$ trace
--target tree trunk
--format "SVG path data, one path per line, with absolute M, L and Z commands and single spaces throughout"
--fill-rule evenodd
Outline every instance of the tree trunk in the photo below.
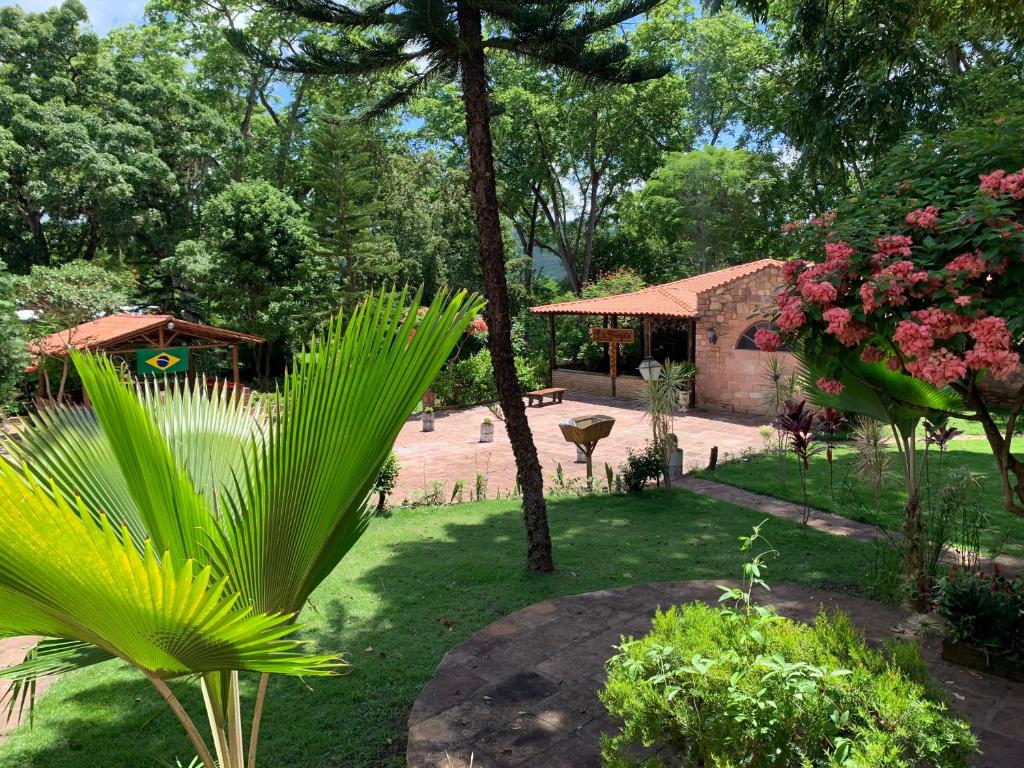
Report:
M 487 302 L 488 339 L 496 385 L 516 463 L 527 533 L 527 559 L 529 568 L 536 573 L 551 573 L 553 566 L 542 473 L 516 375 L 511 340 L 511 319 L 509 314 L 503 243 L 501 234 L 488 106 L 480 9 L 472 0 L 460 0 L 457 5 L 462 69 L 463 100 L 465 109 L 472 184 L 475 204 L 481 265 Z

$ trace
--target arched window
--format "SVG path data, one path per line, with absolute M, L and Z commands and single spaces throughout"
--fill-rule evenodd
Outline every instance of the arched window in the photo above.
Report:
M 774 323 L 763 321 L 749 326 L 741 335 L 736 345 L 736 349 L 758 351 L 758 348 L 754 341 L 754 337 L 757 331 L 763 328 L 778 331 Z M 791 351 L 787 344 L 783 343 L 779 351 Z

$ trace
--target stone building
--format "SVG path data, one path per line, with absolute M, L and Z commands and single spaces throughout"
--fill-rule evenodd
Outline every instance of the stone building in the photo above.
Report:
M 685 359 L 695 364 L 697 372 L 692 403 L 701 408 L 759 414 L 766 411 L 765 395 L 769 388 L 764 379 L 771 355 L 758 350 L 752 341 L 756 329 L 766 324 L 766 314 L 774 305 L 774 295 L 782 285 L 781 262 L 769 258 L 631 292 L 605 297 L 575 300 L 531 308 L 533 313 L 547 316 L 550 336 L 549 365 L 551 384 L 571 391 L 638 399 L 643 387 L 636 366 L 643 357 Z M 558 364 L 555 352 L 555 325 L 557 317 L 569 315 L 603 328 L 634 327 L 639 332 L 631 353 L 623 354 L 616 344 L 609 344 L 608 360 L 614 352 L 618 377 L 610 377 L 610 364 L 600 371 L 589 371 Z M 781 365 L 792 372 L 796 363 L 788 352 L 776 353 Z

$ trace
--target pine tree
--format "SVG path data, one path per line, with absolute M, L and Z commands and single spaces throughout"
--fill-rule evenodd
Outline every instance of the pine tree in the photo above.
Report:
M 284 14 L 303 19 L 332 34 L 307 38 L 298 54 L 283 59 L 248 44 L 241 32 L 228 33 L 235 45 L 255 58 L 283 70 L 330 76 L 388 75 L 398 83 L 363 116 L 371 119 L 401 106 L 432 82 L 457 81 L 461 84 L 482 271 L 487 302 L 486 315 L 494 376 L 517 466 L 527 535 L 528 568 L 540 574 L 554 571 L 541 468 L 516 377 L 511 339 L 511 323 L 490 124 L 490 98 L 487 85 L 486 54 L 491 51 L 517 56 L 599 82 L 634 83 L 664 75 L 667 70 L 660 65 L 631 58 L 629 48 L 621 39 L 612 39 L 609 31 L 659 5 L 661 0 L 618 0 L 599 6 L 565 0 L 381 0 L 360 8 L 325 0 L 267 0 Z

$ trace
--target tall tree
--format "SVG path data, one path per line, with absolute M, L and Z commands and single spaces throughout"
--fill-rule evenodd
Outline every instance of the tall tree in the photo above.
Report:
M 489 341 L 496 383 L 517 465 L 527 532 L 527 559 L 530 569 L 541 574 L 554 570 L 541 469 L 515 373 L 505 261 L 496 182 L 486 61 L 487 52 L 497 51 L 575 73 L 595 81 L 630 83 L 661 77 L 668 70 L 660 64 L 632 59 L 626 40 L 610 37 L 610 31 L 654 8 L 661 0 L 617 0 L 598 9 L 570 0 L 527 2 L 500 0 L 409 0 L 377 3 L 364 8 L 322 0 L 270 0 L 280 11 L 343 33 L 328 38 L 303 40 L 300 53 L 280 58 L 248 43 L 241 34 L 229 32 L 229 38 L 253 56 L 288 71 L 347 76 L 376 72 L 396 77 L 395 87 L 364 114 L 369 118 L 385 114 L 408 101 L 432 81 L 460 81 L 482 269 L 486 297 Z M 489 26 L 484 38 L 484 19 Z
M 626 208 L 624 218 L 645 221 L 647 231 L 665 244 L 685 273 L 694 274 L 771 255 L 778 246 L 778 234 L 782 219 L 780 207 L 773 199 L 781 178 L 780 169 L 772 155 L 754 154 L 741 149 L 706 146 L 701 150 L 670 155 L 663 166 L 656 171 Z

